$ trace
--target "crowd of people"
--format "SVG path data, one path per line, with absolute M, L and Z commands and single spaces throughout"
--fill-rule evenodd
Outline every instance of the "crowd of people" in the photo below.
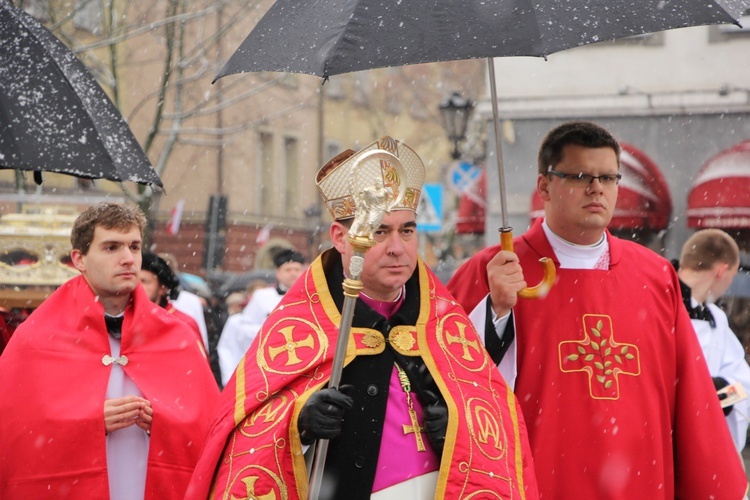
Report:
M 358 151 L 346 150 L 321 167 L 315 180 L 331 216 L 329 248 L 308 264 L 299 252 L 287 248 L 274 255 L 275 283 L 253 282 L 221 303 L 201 299 L 180 289 L 178 268 L 170 257 L 141 250 L 145 218 L 136 207 L 106 202 L 83 211 L 73 226 L 71 259 L 81 275 L 64 284 L 14 330 L 0 360 L 0 498 L 110 498 L 115 499 L 308 498 L 311 484 L 319 484 L 319 499 L 537 498 L 550 499 L 699 498 L 742 499 L 749 487 L 741 456 L 748 433 L 750 373 L 744 350 L 716 301 L 729 287 L 740 266 L 739 247 L 725 231 L 699 230 L 684 245 L 679 260 L 671 263 L 643 246 L 614 237 L 607 229 L 615 207 L 620 176 L 620 146 L 613 134 L 592 122 L 575 121 L 554 127 L 540 143 L 536 189 L 544 203 L 544 216 L 514 241 L 514 249 L 487 247 L 464 263 L 445 286 L 419 257 L 416 214 L 426 172 L 416 151 L 388 136 Z M 389 209 L 360 201 L 348 181 L 354 165 L 374 151 L 385 151 L 402 166 L 384 160 L 368 172 L 381 195 L 405 192 Z M 541 257 L 553 260 L 557 275 L 550 290 L 532 299 L 518 293 L 542 278 Z M 335 356 L 339 329 L 350 332 L 343 362 Z

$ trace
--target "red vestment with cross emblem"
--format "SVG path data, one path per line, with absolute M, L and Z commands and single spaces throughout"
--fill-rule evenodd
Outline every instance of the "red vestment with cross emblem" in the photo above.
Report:
M 313 263 L 271 314 L 223 393 L 221 407 L 188 490 L 187 499 L 222 498 L 308 498 L 307 476 L 297 426 L 299 411 L 312 393 L 328 382 L 341 315 L 329 292 L 323 267 L 324 255 Z M 435 498 L 457 499 L 482 497 L 530 499 L 537 498 L 535 479 L 524 426 L 517 402 L 484 350 L 468 318 L 433 274 L 420 261 L 418 268 L 420 303 L 419 317 L 415 325 L 398 325 L 390 331 L 388 341 L 404 354 L 421 356 L 445 398 L 450 414 Z M 361 356 L 374 355 L 385 349 L 385 340 L 379 331 L 355 327 L 351 332 L 346 364 Z
M 515 390 L 527 424 L 541 497 L 562 499 L 701 498 L 742 498 L 748 486 L 741 460 L 734 449 L 703 355 L 682 302 L 677 276 L 669 262 L 640 245 L 607 235 L 611 257 L 609 270 L 557 269 L 557 281 L 547 296 L 536 300 L 519 299 L 514 311 L 516 332 L 518 375 Z M 486 265 L 500 248 L 492 247 L 484 250 L 457 271 L 456 277 L 470 277 L 463 282 L 455 277 L 449 284 L 449 289 L 465 307 L 474 306 L 488 291 Z M 555 255 L 538 220 L 529 231 L 513 242 L 528 283 L 539 283 L 543 271 L 537 260 Z

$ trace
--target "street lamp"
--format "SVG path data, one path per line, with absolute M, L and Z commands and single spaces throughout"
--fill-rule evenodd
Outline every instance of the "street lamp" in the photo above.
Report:
M 459 92 L 454 91 L 451 96 L 442 102 L 439 106 L 443 125 L 448 134 L 449 139 L 454 142 L 454 148 L 452 155 L 452 159 L 458 159 L 462 156 L 457 145 L 466 138 L 467 126 L 472 112 L 475 105 L 473 101 L 468 100 L 462 97 Z

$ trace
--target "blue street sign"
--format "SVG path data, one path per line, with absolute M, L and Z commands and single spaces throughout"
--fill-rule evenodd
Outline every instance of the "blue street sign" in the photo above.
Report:
M 442 230 L 443 216 L 443 186 L 440 184 L 424 184 L 417 211 L 417 226 L 420 231 L 431 232 L 438 232 Z
M 460 195 L 467 189 L 471 187 L 479 178 L 481 173 L 481 169 L 473 164 L 466 161 L 459 161 L 453 163 L 448 173 L 448 181 L 450 186 L 453 191 Z

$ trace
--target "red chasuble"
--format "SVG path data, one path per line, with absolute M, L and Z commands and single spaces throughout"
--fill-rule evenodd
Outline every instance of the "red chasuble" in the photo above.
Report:
M 102 359 L 110 350 L 103 309 L 83 277 L 77 277 L 64 284 L 52 295 L 16 330 L 0 362 L 0 498 L 16 499 L 59 498 L 109 498 L 103 407 L 111 367 L 103 364 Z M 218 399 L 218 388 L 192 333 L 184 324 L 150 301 L 142 288 L 138 286 L 124 315 L 120 353 L 129 359 L 123 369 L 151 403 L 153 410 L 145 499 L 182 499 L 202 445 L 211 414 Z
M 739 455 L 735 451 L 699 345 L 682 302 L 677 276 L 669 263 L 646 248 L 608 235 L 611 258 L 610 270 L 557 269 L 557 281 L 545 299 L 520 300 L 514 309 L 518 355 L 518 376 L 515 389 L 527 424 L 541 497 L 567 499 L 742 498 L 748 485 Z M 488 293 L 486 265 L 500 248 L 496 247 L 484 250 L 459 269 L 448 287 L 468 309 L 477 303 Z M 528 232 L 513 243 L 529 284 L 540 281 L 543 270 L 537 259 L 555 256 L 541 228 L 540 220 Z
M 222 409 L 215 422 L 189 488 L 187 498 L 266 498 L 303 499 L 308 497 L 308 480 L 297 428 L 298 413 L 308 397 L 328 382 L 341 314 L 329 294 L 320 256 L 296 283 L 269 317 L 222 394 Z M 421 310 L 416 325 L 393 327 L 388 340 L 401 354 L 421 356 L 445 397 L 449 412 L 449 421 L 435 498 L 455 499 L 470 498 L 537 498 L 532 460 L 528 451 L 525 425 L 520 417 L 518 404 L 484 350 L 468 318 L 430 271 L 420 262 L 418 266 Z M 359 356 L 383 352 L 385 340 L 379 331 L 355 327 L 350 334 L 346 363 Z

